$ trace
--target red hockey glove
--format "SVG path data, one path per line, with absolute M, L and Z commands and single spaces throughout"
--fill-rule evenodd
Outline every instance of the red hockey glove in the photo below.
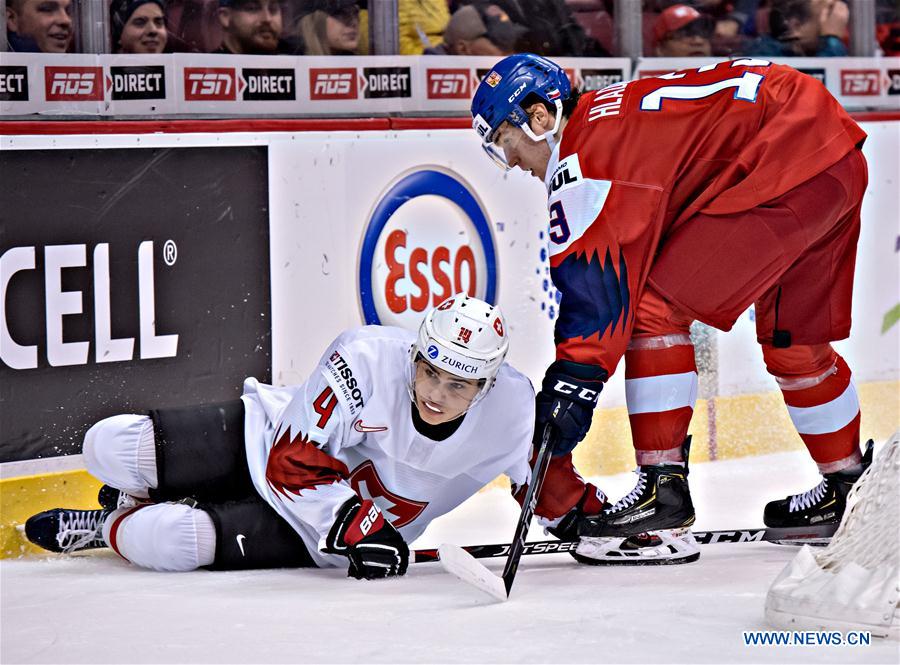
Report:
M 347 575 L 358 579 L 373 579 L 405 574 L 408 565 L 409 549 L 403 538 L 372 501 L 368 500 L 362 501 L 357 497 L 353 497 L 343 504 L 327 537 L 325 552 L 340 554 L 348 557 L 350 563 Z

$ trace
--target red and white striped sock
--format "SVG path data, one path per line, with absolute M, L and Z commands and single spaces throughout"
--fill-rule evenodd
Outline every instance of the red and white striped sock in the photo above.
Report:
M 821 473 L 832 473 L 851 468 L 861 463 L 861 454 L 859 449 L 860 431 L 860 412 L 858 396 L 852 380 L 850 369 L 842 357 L 836 354 L 834 364 L 818 376 L 798 378 L 775 376 L 782 392 L 791 420 L 818 466 Z
M 625 355 L 625 379 L 626 399 L 637 463 L 641 465 L 661 464 L 682 462 L 681 446 L 686 436 L 697 397 L 698 379 L 693 347 L 688 333 L 674 333 L 666 335 L 633 338 Z

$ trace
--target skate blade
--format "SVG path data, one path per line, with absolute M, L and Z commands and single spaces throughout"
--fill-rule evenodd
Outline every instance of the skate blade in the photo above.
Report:
M 830 544 L 831 540 L 830 538 L 825 538 L 821 539 L 797 540 L 778 540 L 770 541 L 775 544 L 792 547 L 800 547 L 803 545 L 809 545 L 813 547 L 824 547 Z
M 587 565 L 676 565 L 698 561 L 700 554 L 699 546 L 689 528 L 680 528 L 654 531 L 622 538 L 583 537 L 573 555 L 576 560 Z
M 697 561 L 700 557 L 700 551 L 680 558 L 651 558 L 647 557 L 640 559 L 601 559 L 603 560 L 592 559 L 573 553 L 571 554 L 579 563 L 596 566 L 641 566 L 664 565 L 676 565 L 690 563 Z

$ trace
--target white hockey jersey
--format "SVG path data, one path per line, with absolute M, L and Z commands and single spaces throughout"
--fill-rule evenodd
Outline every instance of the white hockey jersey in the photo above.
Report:
M 529 481 L 529 460 L 534 419 L 534 392 L 529 380 L 506 363 L 501 367 L 492 390 L 467 412 L 458 429 L 444 441 L 429 440 L 414 428 L 407 385 L 409 380 L 409 352 L 415 334 L 396 327 L 368 326 L 344 332 L 332 343 L 307 381 L 303 385 L 277 388 L 247 378 L 244 387 L 246 453 L 256 491 L 300 534 L 313 558 L 319 566 L 347 566 L 346 557 L 319 552 L 342 504 L 355 494 L 375 502 L 409 544 L 421 535 L 431 520 L 452 510 L 500 474 L 506 474 L 515 485 Z

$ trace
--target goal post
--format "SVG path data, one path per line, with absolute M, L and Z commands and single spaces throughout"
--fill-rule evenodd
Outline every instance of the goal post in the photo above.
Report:
M 897 638 L 900 618 L 900 501 L 900 430 L 884 445 L 870 468 L 861 476 L 848 495 L 847 508 L 838 530 L 827 547 L 818 552 L 806 544 L 775 580 L 767 593 L 765 613 L 768 622 L 778 628 L 792 630 L 819 630 L 828 629 L 869 631 L 876 636 Z

